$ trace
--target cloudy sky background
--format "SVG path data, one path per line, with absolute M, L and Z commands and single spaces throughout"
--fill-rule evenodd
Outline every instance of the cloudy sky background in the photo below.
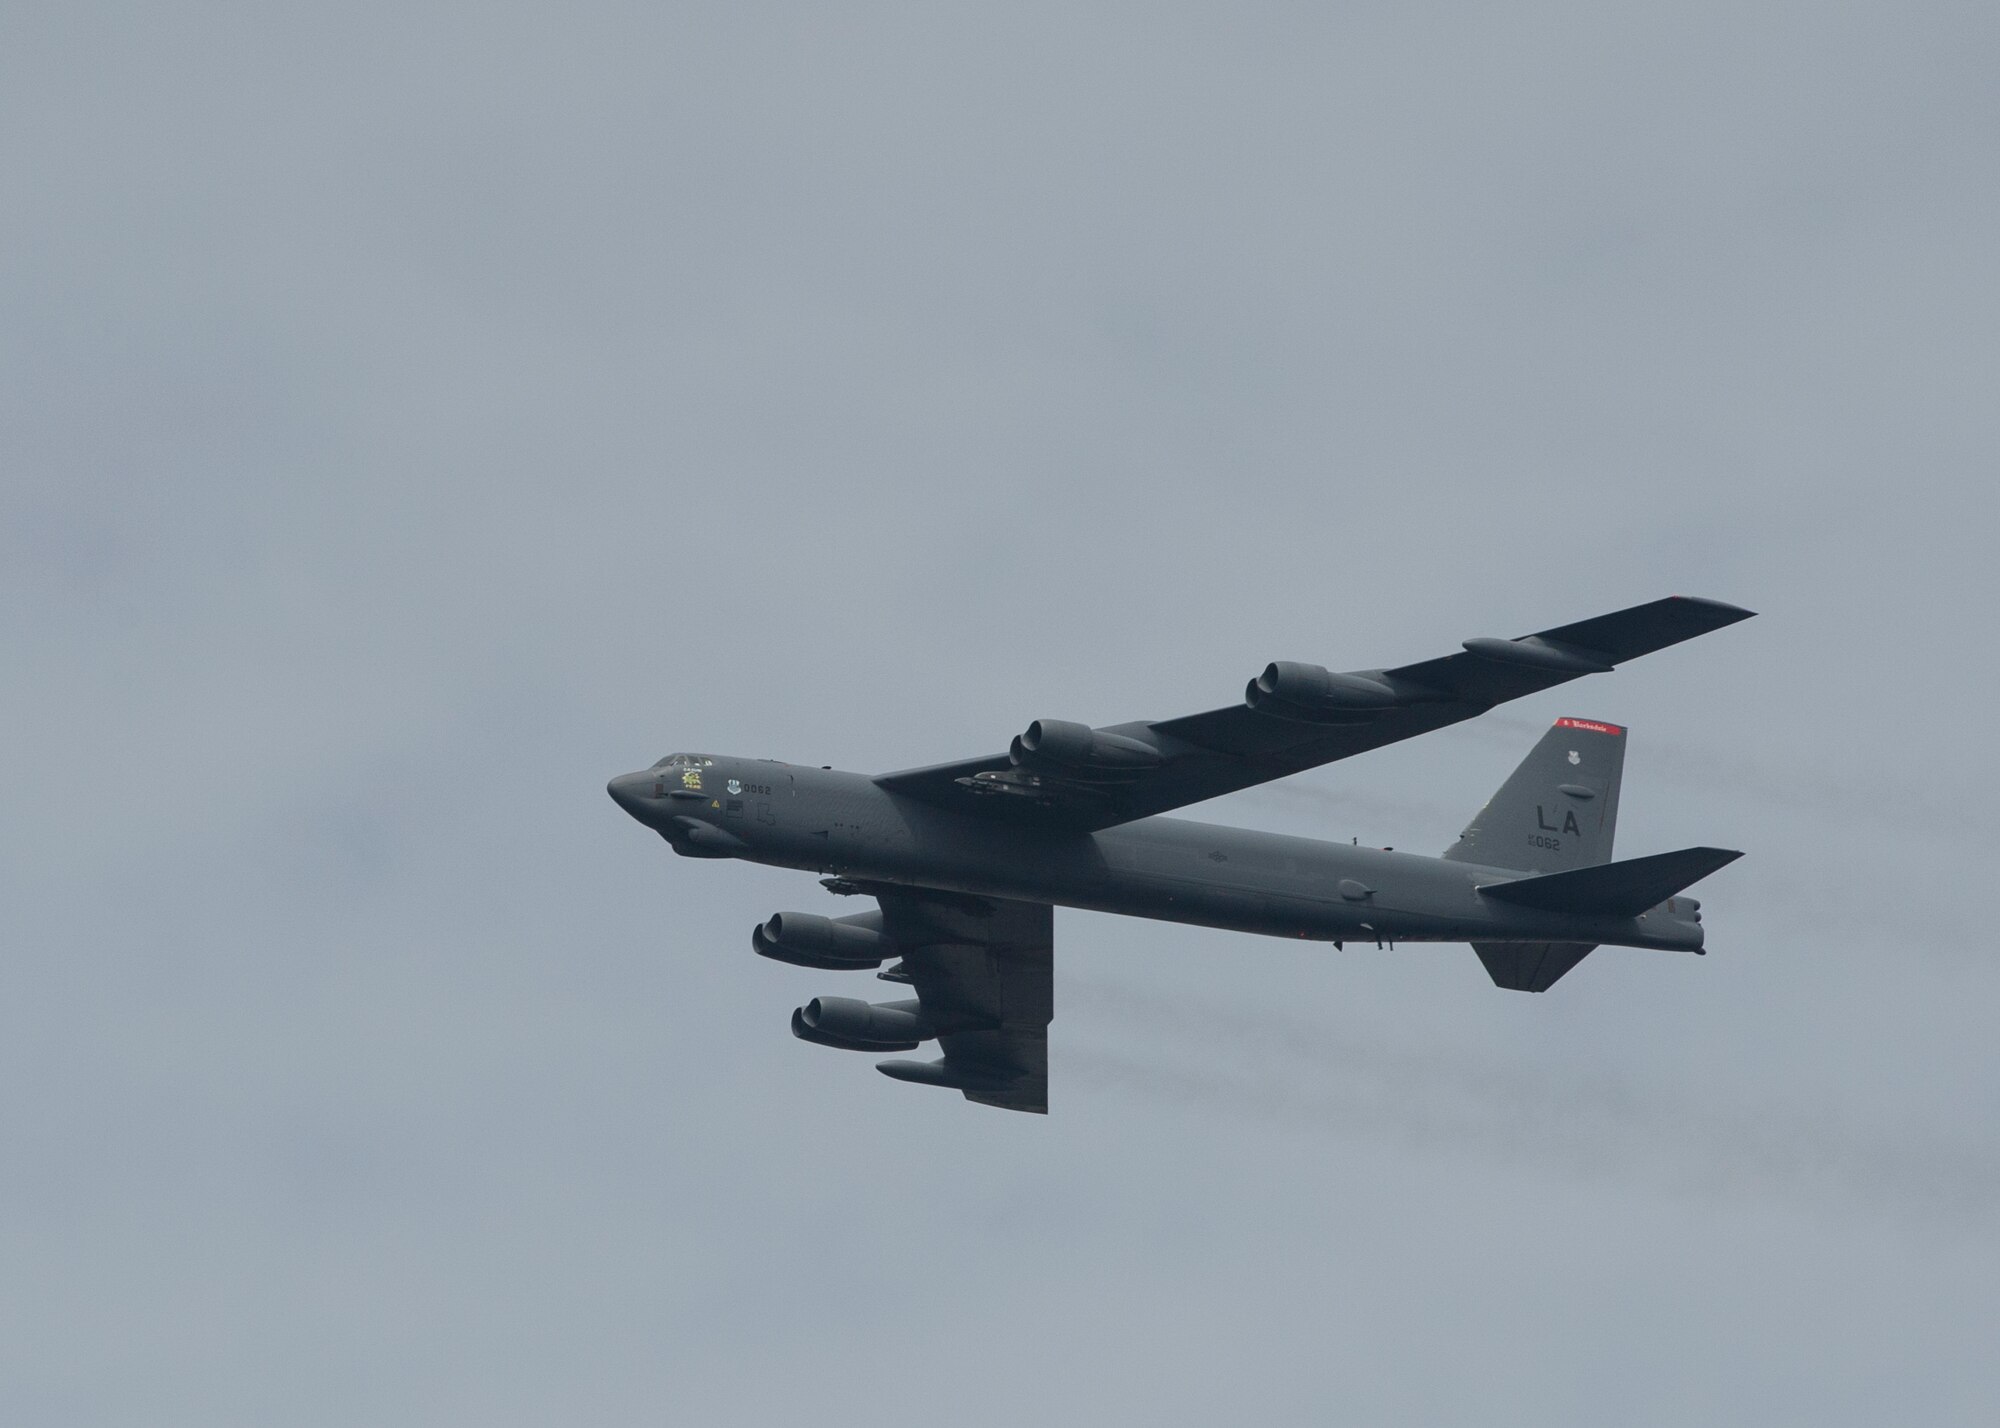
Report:
M 1646 7 L 687 6 L 15 6 L 0 51 L 0 722 L 14 751 L 0 832 L 0 1419 L 21 1424 L 1014 1422 L 1989 1423 L 1999 1402 L 2000 1085 L 1990 899 L 2000 769 L 1992 723 L 2000 17 L 1970 4 Z M 752 956 L 748 930 L 773 910 L 851 911 L 798 873 L 676 860 L 604 798 L 604 779 L 682 747 L 876 771 L 997 749 L 1032 718 L 1156 718 L 1227 703 L 1273 657 L 1361 667 L 1425 657 L 1676 592 L 1744 603 L 1761 618 L 1453 730 L 1210 806 L 1198 817 L 1440 849 L 1558 714 L 1631 724 L 1620 852 L 1722 843 L 1749 855 L 1703 885 L 1709 957 L 1605 950 L 1543 998 L 1497 992 L 1466 948 L 1331 949 L 1061 911 L 1049 1118 L 989 1112 L 788 1036 L 792 1006 L 854 985 Z

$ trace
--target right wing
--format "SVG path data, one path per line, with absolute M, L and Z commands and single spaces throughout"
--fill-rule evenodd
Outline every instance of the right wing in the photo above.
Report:
M 875 1004 L 844 998 L 818 997 L 793 1013 L 793 1034 L 822 1044 L 862 1051 L 910 1050 L 934 1038 L 944 1054 L 934 1061 L 880 1061 L 877 1069 L 897 1080 L 957 1089 L 970 1101 L 1037 1114 L 1047 1111 L 1047 1029 L 1053 1015 L 1052 908 L 1049 904 L 976 897 L 894 884 L 829 880 L 835 891 L 873 893 L 881 909 L 832 923 L 788 913 L 759 931 L 757 945 L 765 954 L 818 966 L 869 966 L 890 955 L 901 959 L 878 977 L 910 986 L 917 994 L 915 1000 Z M 845 964 L 773 950 L 767 934 L 772 927 L 837 928 L 854 949 Z
M 1392 668 L 1338 674 L 1313 666 L 1275 663 L 1249 685 L 1244 703 L 1178 718 L 1091 728 L 1038 720 L 1006 753 L 880 775 L 877 785 L 917 801 L 1065 831 L 1096 830 L 1178 808 L 1409 738 L 1477 716 L 1488 709 L 1748 618 L 1752 612 L 1715 601 L 1676 596 L 1511 640 L 1469 639 L 1461 653 Z

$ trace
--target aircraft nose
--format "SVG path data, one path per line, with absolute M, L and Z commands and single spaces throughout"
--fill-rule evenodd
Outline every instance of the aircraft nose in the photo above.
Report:
M 646 783 L 647 775 L 639 773 L 627 773 L 612 778 L 607 785 L 607 793 L 620 807 L 633 816 L 638 816 Z

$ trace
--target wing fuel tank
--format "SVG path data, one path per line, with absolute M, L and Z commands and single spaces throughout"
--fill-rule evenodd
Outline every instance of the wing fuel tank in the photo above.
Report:
M 914 1084 L 935 1086 L 964 1091 L 1000 1091 L 1021 1078 L 1019 1074 L 984 1065 L 956 1066 L 949 1057 L 927 1062 L 896 1060 L 877 1063 L 876 1069 L 890 1078 Z

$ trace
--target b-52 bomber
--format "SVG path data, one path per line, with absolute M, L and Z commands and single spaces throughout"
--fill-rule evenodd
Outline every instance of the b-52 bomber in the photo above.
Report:
M 1003 753 L 873 776 L 752 759 L 679 753 L 609 782 L 612 799 L 686 857 L 739 859 L 821 873 L 831 892 L 873 897 L 876 909 L 840 918 L 782 911 L 753 930 L 754 950 L 779 961 L 825 970 L 869 969 L 916 995 L 889 1002 L 818 996 L 792 1013 L 794 1035 L 827 1046 L 883 1054 L 938 1042 L 938 1060 L 882 1060 L 877 1069 L 897 1080 L 957 1089 L 971 1102 L 1044 1114 L 1047 1108 L 1047 1030 L 1052 1018 L 1054 904 L 1273 936 L 1343 943 L 1469 942 L 1498 987 L 1542 993 L 1600 945 L 1702 952 L 1700 905 L 1682 890 L 1741 855 L 1707 846 L 1611 862 L 1626 729 L 1596 720 L 1560 718 L 1441 858 L 1160 817 L 1163 813 L 1470 719 L 1499 705 L 1749 618 L 1752 612 L 1711 600 L 1674 597 L 1514 639 L 1468 639 L 1460 653 L 1393 668 L 1341 673 L 1304 663 L 1275 662 L 1249 683 L 1242 703 L 1179 718 L 1099 727 L 1035 720 Z

